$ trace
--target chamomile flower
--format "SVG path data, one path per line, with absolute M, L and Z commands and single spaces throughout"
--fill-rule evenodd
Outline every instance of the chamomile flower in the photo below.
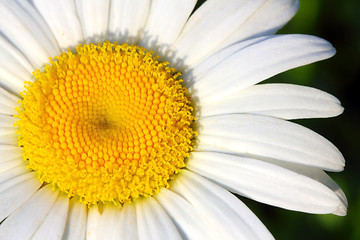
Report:
M 317 89 L 289 84 L 257 84 L 283 71 L 331 57 L 336 52 L 329 42 L 316 37 L 304 35 L 273 35 L 297 12 L 299 2 L 295 0 L 208 0 L 193 12 L 197 0 L 63 0 L 59 1 L 39 0 L 1 0 L 0 5 L 0 87 L 0 222 L 0 239 L 274 239 L 264 225 L 233 193 L 267 204 L 291 210 L 311 213 L 345 215 L 347 206 L 346 198 L 340 188 L 324 171 L 342 171 L 344 166 L 343 156 L 335 146 L 317 133 L 287 120 L 337 116 L 344 110 L 336 98 Z

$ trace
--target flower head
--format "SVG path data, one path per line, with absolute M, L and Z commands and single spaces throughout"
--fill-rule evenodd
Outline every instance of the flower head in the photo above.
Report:
M 15 1 L 5 0 L 0 3 L 0 12 L 5 20 L 0 23 L 0 102 L 0 151 L 3 157 L 0 161 L 0 232 L 0 239 L 264 239 L 274 238 L 256 217 L 232 192 L 268 204 L 292 210 L 312 213 L 346 215 L 346 197 L 337 185 L 324 171 L 342 171 L 345 161 L 337 148 L 315 132 L 286 120 L 320 117 L 331 117 L 341 114 L 343 110 L 338 100 L 329 94 L 312 88 L 288 84 L 257 84 L 262 81 L 286 70 L 328 58 L 335 54 L 334 48 L 326 41 L 316 37 L 304 35 L 274 35 L 295 13 L 298 7 L 298 0 L 254 1 L 208 0 L 192 13 L 197 0 L 151 1 L 113 0 Z

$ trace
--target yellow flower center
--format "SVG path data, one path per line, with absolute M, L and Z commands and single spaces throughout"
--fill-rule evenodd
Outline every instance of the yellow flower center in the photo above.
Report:
M 43 71 L 37 70 L 34 74 L 36 81 L 26 83 L 25 90 L 21 95 L 23 99 L 18 110 L 19 146 L 23 147 L 23 155 L 28 164 L 28 168 L 37 172 L 40 182 L 48 183 L 66 193 L 69 197 L 78 196 L 83 203 L 92 204 L 103 202 L 124 203 L 140 196 L 150 196 L 157 192 L 160 187 L 168 187 L 168 181 L 185 166 L 184 162 L 192 148 L 192 140 L 196 134 L 191 127 L 194 118 L 186 89 L 182 85 L 176 70 L 167 66 L 167 62 L 159 63 L 151 53 L 137 46 L 121 45 L 106 42 L 102 44 L 81 45 L 76 49 L 76 53 L 64 52 L 46 65 Z

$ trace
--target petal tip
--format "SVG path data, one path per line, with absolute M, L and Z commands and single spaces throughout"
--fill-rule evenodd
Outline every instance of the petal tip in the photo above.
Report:
M 347 205 L 346 205 L 342 203 L 340 205 L 335 212 L 331 213 L 338 216 L 346 216 L 347 214 Z

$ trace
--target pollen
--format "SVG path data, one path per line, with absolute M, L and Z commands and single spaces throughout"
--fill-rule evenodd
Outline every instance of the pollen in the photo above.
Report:
M 23 157 L 29 169 L 36 172 L 40 181 L 44 184 L 49 184 L 72 197 L 76 196 L 86 204 L 108 203 L 121 204 L 142 196 L 151 196 L 158 192 L 161 187 L 169 187 L 169 182 L 185 165 L 185 161 L 192 150 L 193 142 L 196 132 L 191 128 L 195 119 L 186 88 L 182 86 L 180 75 L 175 69 L 168 66 L 168 62 L 158 62 L 158 57 L 141 47 L 130 45 L 105 42 L 100 44 L 79 45 L 74 53 L 67 51 L 49 61 L 42 71 L 38 70 L 34 72 L 35 82 L 26 82 L 25 91 L 21 93 L 22 99 L 17 109 L 19 119 L 15 124 L 18 128 L 18 144 L 23 150 Z

